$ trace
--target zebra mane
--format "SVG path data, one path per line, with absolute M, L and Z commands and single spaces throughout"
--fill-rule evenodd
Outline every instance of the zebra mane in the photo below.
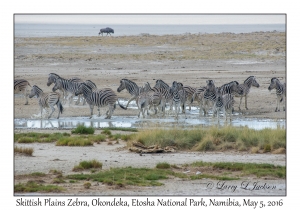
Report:
M 250 78 L 253 79 L 255 79 L 255 76 L 249 76 L 244 82 L 244 83 L 250 80 Z
M 59 78 L 62 78 L 60 76 L 55 73 L 50 73 L 49 76 L 53 75 Z
M 136 83 L 128 79 L 121 79 L 135 86 L 138 86 Z
M 156 80 L 156 85 L 159 81 L 160 82 L 169 87 L 169 85 L 165 82 L 163 80 L 159 79 L 160 80 Z
M 38 93 L 39 91 L 39 93 L 44 91 L 36 85 L 33 85 L 32 88 L 37 90 Z

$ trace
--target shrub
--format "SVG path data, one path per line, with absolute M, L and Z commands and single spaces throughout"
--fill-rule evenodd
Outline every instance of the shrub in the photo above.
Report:
M 161 162 L 163 163 L 158 163 L 156 166 L 156 168 L 163 169 L 167 169 L 171 167 L 171 165 L 170 164 L 166 162 Z
M 95 130 L 93 127 L 87 127 L 84 125 L 78 125 L 78 126 L 70 132 L 73 134 L 94 134 Z

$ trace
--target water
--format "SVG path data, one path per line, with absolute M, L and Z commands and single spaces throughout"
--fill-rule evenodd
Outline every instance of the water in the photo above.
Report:
M 57 119 L 14 119 L 14 128 L 17 129 L 72 129 L 79 125 L 91 126 L 95 128 L 113 127 L 132 128 L 166 128 L 164 129 L 173 128 L 195 128 L 212 126 L 217 125 L 221 126 L 230 125 L 235 127 L 246 126 L 252 129 L 259 130 L 267 128 L 275 129 L 279 127 L 282 128 L 286 128 L 286 120 L 272 120 L 268 119 L 248 118 L 247 119 L 241 118 L 233 118 L 232 122 L 226 121 L 221 117 L 219 124 L 215 118 L 207 117 L 205 118 L 196 116 L 185 119 L 184 116 L 180 116 L 178 121 L 173 118 L 175 117 L 155 118 L 139 118 L 135 116 L 130 117 L 118 116 L 113 116 L 112 119 L 104 119 L 104 116 L 99 117 L 93 116 L 92 120 L 87 117 L 69 117 Z
M 193 34 L 204 33 L 222 33 L 226 32 L 233 33 L 245 33 L 265 31 L 272 31 L 285 32 L 285 24 L 249 24 L 241 25 L 237 24 L 231 25 L 107 25 L 94 25 L 84 24 L 86 25 L 78 24 L 15 24 L 14 31 L 15 37 L 42 37 L 65 36 L 97 36 L 101 28 L 109 27 L 113 28 L 115 32 L 112 36 L 118 36 L 139 35 L 143 34 L 158 35 L 174 34 L 175 35 L 189 33 Z

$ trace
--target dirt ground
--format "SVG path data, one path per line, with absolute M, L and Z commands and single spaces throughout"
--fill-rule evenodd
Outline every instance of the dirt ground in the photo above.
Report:
M 153 87 L 156 80 L 161 79 L 170 84 L 174 81 L 179 81 L 186 85 L 194 87 L 204 86 L 207 79 L 213 79 L 217 87 L 234 80 L 242 84 L 248 76 L 255 76 L 260 85 L 259 89 L 252 86 L 248 100 L 248 111 L 244 107 L 244 99 L 241 106 L 243 116 L 247 118 L 286 119 L 285 111 L 275 112 L 276 104 L 276 97 L 275 90 L 269 92 L 267 88 L 272 77 L 277 77 L 281 82 L 286 82 L 286 33 L 272 32 L 257 32 L 240 34 L 225 33 L 219 34 L 196 34 L 152 36 L 96 37 L 59 37 L 37 38 L 15 38 L 14 79 L 27 79 L 31 85 L 37 85 L 46 92 L 50 92 L 53 86 L 47 87 L 48 73 L 55 73 L 64 78 L 78 77 L 84 80 L 92 80 L 100 88 L 109 87 L 116 91 L 122 78 L 126 78 L 136 82 L 140 87 L 147 81 Z M 15 175 L 25 174 L 29 172 L 48 172 L 52 168 L 58 169 L 66 173 L 81 160 L 88 158 L 97 157 L 104 164 L 104 168 L 128 165 L 154 167 L 157 162 L 164 161 L 180 163 L 189 163 L 197 160 L 208 161 L 235 160 L 258 163 L 262 162 L 285 165 L 286 156 L 270 154 L 222 153 L 201 153 L 179 152 L 175 154 L 139 156 L 124 149 L 117 149 L 123 145 L 104 146 L 100 144 L 93 147 L 79 148 L 56 147 L 52 144 L 21 145 L 35 148 L 34 157 L 15 156 Z M 184 195 L 209 194 L 222 195 L 225 191 L 215 190 L 204 190 L 199 186 L 202 181 L 190 181 L 187 188 L 187 181 L 175 180 L 168 180 L 163 188 L 129 188 L 118 190 L 102 185 L 94 187 L 94 191 L 85 191 L 81 189 L 70 189 L 66 194 L 141 195 L 166 195 L 173 194 Z M 27 119 L 39 113 L 37 98 L 29 99 L 29 105 L 24 105 L 25 99 L 16 95 L 14 103 L 14 118 L 23 118 Z M 71 106 L 66 107 L 61 117 L 89 116 L 89 106 Z M 250 195 L 281 195 L 285 194 L 285 180 L 266 180 L 277 185 L 280 190 L 270 191 L 255 191 Z M 117 108 L 113 114 L 117 116 L 137 116 L 138 110 L 124 110 Z M 130 95 L 127 91 L 117 93 L 120 98 L 129 99 Z M 235 110 L 237 110 L 239 99 L 236 99 Z M 248 192 L 238 191 L 239 195 Z M 245 179 L 253 181 L 251 177 Z M 56 132 L 54 129 L 47 132 Z M 56 110 L 53 116 L 57 115 Z

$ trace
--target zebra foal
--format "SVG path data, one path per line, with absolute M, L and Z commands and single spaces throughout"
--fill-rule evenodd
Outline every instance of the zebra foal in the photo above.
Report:
M 39 104 L 41 111 L 41 119 L 42 117 L 42 113 L 44 108 L 47 111 L 45 108 L 51 107 L 52 111 L 48 117 L 48 119 L 50 118 L 55 110 L 54 105 L 57 105 L 58 109 L 58 115 L 57 119 L 59 119 L 60 115 L 63 111 L 63 107 L 60 100 L 60 94 L 55 92 L 45 93 L 42 90 L 42 89 L 35 85 L 34 85 L 31 90 L 31 93 L 29 94 L 29 98 L 31 98 L 35 96 L 37 96 L 39 103 Z
M 14 82 L 14 94 L 20 94 L 24 95 L 26 101 L 25 105 L 28 105 L 28 95 L 29 87 L 31 87 L 31 86 L 27 80 L 23 79 L 15 79 Z
M 270 91 L 275 88 L 276 90 L 277 99 L 277 103 L 276 107 L 275 112 L 279 112 L 280 110 L 280 104 L 283 100 L 283 111 L 285 111 L 286 95 L 286 85 L 284 82 L 283 84 L 278 80 L 279 79 L 274 77 L 274 78 L 271 79 L 271 82 L 268 88 L 269 92 Z
M 113 90 L 109 88 L 99 89 L 94 89 L 86 84 L 85 83 L 81 83 L 79 87 L 75 92 L 75 95 L 83 94 L 84 97 L 86 101 L 89 105 L 91 114 L 90 119 L 91 117 L 92 119 L 94 106 L 98 106 L 98 117 L 100 117 L 100 107 L 108 106 L 109 108 L 110 109 L 106 112 L 106 116 L 107 115 L 105 119 L 110 119 L 116 107 L 116 100 L 117 102 L 118 100 L 118 105 L 123 109 L 127 109 L 119 103 L 117 96 Z
M 180 109 L 181 106 L 182 110 L 185 110 L 186 94 L 186 93 L 183 87 L 183 84 L 179 82 L 174 81 L 170 90 L 171 95 L 172 93 L 173 98 L 173 102 L 175 109 L 175 118 L 178 119 L 178 116 Z
M 207 84 L 203 94 L 203 105 L 202 105 L 204 116 L 208 115 L 208 109 L 211 107 L 213 107 L 213 105 L 216 99 L 216 88 L 213 80 L 207 80 L 206 82 Z

